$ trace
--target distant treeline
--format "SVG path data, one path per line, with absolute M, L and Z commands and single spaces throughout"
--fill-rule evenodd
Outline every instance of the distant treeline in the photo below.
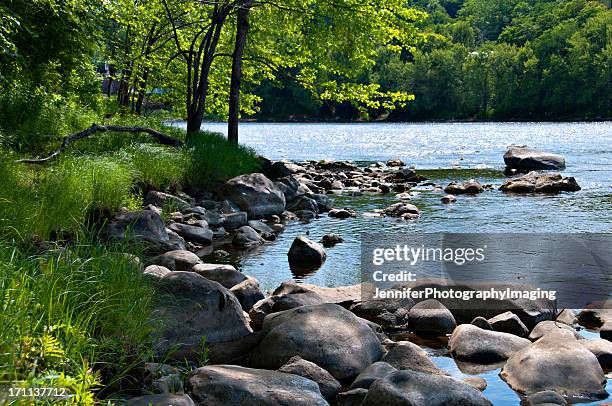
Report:
M 253 118 L 264 120 L 350 120 L 361 119 L 416 120 L 557 120 L 612 119 L 612 37 L 609 32 L 612 25 L 611 1 L 579 0 L 410 0 L 410 6 L 426 11 L 430 17 L 419 27 L 426 34 L 413 52 L 382 53 L 377 65 L 362 74 L 363 83 L 379 83 L 385 91 L 406 91 L 415 94 L 416 100 L 393 111 L 369 110 L 367 117 L 350 103 L 338 104 L 318 101 L 292 80 L 266 82 L 251 90 L 264 98 L 259 111 Z

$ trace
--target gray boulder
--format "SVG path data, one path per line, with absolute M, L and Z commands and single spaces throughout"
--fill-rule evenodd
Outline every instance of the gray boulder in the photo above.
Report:
M 359 388 L 368 389 L 375 380 L 386 377 L 390 373 L 397 371 L 398 369 L 386 362 L 380 361 L 374 363 L 369 366 L 357 376 L 353 382 L 350 387 L 351 390 Z
M 236 212 L 232 213 L 227 213 L 222 215 L 224 226 L 223 226 L 226 230 L 231 231 L 238 229 L 243 226 L 247 225 L 247 214 L 244 212 Z
M 242 226 L 237 230 L 235 235 L 232 241 L 232 244 L 240 248 L 249 248 L 265 244 L 265 240 L 252 228 L 248 226 Z
M 508 359 L 510 357 L 518 351 L 528 346 L 530 341 L 512 334 L 486 330 L 482 329 L 470 324 L 464 324 L 459 326 L 453 331 L 448 344 L 450 354 L 457 359 L 474 363 L 489 364 Z
M 168 268 L 162 266 L 156 265 L 149 265 L 151 266 L 147 266 L 143 271 L 143 275 L 144 274 L 153 278 L 157 280 L 161 279 L 162 277 L 171 272 Z
M 249 312 L 254 305 L 261 300 L 265 298 L 261 290 L 259 283 L 255 278 L 247 276 L 245 280 L 241 282 L 230 288 L 230 292 L 234 294 L 240 303 L 244 311 Z
M 196 406 L 196 404 L 188 395 L 168 394 L 157 394 L 155 395 L 148 395 L 129 399 L 127 403 L 131 406 Z
M 236 177 L 227 181 L 221 191 L 221 194 L 226 198 L 234 202 L 242 211 L 246 212 L 250 219 L 262 218 L 268 216 L 281 214 L 285 209 L 285 197 L 282 191 L 264 175 L 260 173 L 253 173 Z
M 321 394 L 328 399 L 332 398 L 340 392 L 341 388 L 341 384 L 330 374 L 325 370 L 313 363 L 305 360 L 298 356 L 290 358 L 288 362 L 279 368 L 278 371 L 290 374 L 298 375 L 316 382 L 319 386 Z
M 330 233 L 323 236 L 320 242 L 323 246 L 323 247 L 328 248 L 332 247 L 344 241 L 343 238 L 338 235 L 333 233 Z
M 548 153 L 525 147 L 510 147 L 503 156 L 504 161 L 508 169 L 515 169 L 521 171 L 544 170 L 560 170 L 565 169 L 565 158 L 562 156 Z
M 529 331 L 522 321 L 512 312 L 508 311 L 498 315 L 488 320 L 489 325 L 491 326 L 492 330 L 502 332 L 508 333 L 516 335 L 520 337 L 527 337 Z
M 560 322 L 554 321 L 543 321 L 538 323 L 530 333 L 528 337 L 531 341 L 536 341 L 541 338 L 545 335 L 550 333 L 555 332 L 561 329 L 572 332 L 576 339 L 582 339 L 579 333 L 572 327 Z
M 210 280 L 217 282 L 226 288 L 229 289 L 238 284 L 246 280 L 248 277 L 231 265 L 223 264 L 217 264 L 201 263 L 193 266 L 192 271 Z
M 545 335 L 537 341 L 511 355 L 499 375 L 515 390 L 528 395 L 545 390 L 552 390 L 564 396 L 603 398 L 608 395 L 604 388 L 606 383 L 605 375 L 595 355 L 581 345 L 572 332 L 562 329 Z
M 511 179 L 505 181 L 500 188 L 500 191 L 512 193 L 548 193 L 575 192 L 581 189 L 574 177 L 563 177 L 557 173 L 550 173 L 542 174 L 534 171 L 520 177 Z
M 135 243 L 141 243 L 147 245 L 147 251 L 156 253 L 169 251 L 186 248 L 184 242 L 177 238 L 172 238 L 166 229 L 164 221 L 156 211 L 147 210 L 130 212 L 119 215 L 106 226 L 102 231 L 102 237 L 107 240 L 116 241 L 127 241 Z
M 273 229 L 261 220 L 248 220 L 248 226 L 252 228 L 266 240 L 271 241 L 276 239 L 276 235 Z
M 202 263 L 201 259 L 195 254 L 189 251 L 183 250 L 176 250 L 174 251 L 170 251 L 160 255 L 152 259 L 155 264 L 160 265 L 169 269 L 172 271 L 191 271 L 194 266 Z
M 447 406 L 451 405 L 474 406 L 492 406 L 491 402 L 486 399 L 480 391 L 457 379 L 441 375 L 435 375 L 409 370 L 404 370 L 391 373 L 385 377 L 374 382 L 370 387 L 362 406 L 407 406 Z
M 180 360 L 184 358 L 196 359 L 201 352 L 204 338 L 207 346 L 211 343 L 232 341 L 249 335 L 251 331 L 245 318 L 239 302 L 231 292 L 216 282 L 211 281 L 193 272 L 172 272 L 161 278 L 157 291 L 159 295 L 164 295 L 155 309 L 152 315 L 156 328 L 153 333 L 155 350 L 157 355 Z
M 471 324 L 485 330 L 493 330 L 488 320 L 481 316 L 477 316 L 479 317 L 474 318 L 470 324 Z
M 387 216 L 395 217 L 410 218 L 417 218 L 420 216 L 420 212 L 418 208 L 414 205 L 401 202 L 390 205 L 381 212 Z
M 595 339 L 593 340 L 580 340 L 579 343 L 588 350 L 595 355 L 601 366 L 603 370 L 608 370 L 612 369 L 612 342 L 604 339 Z
M 214 365 L 202 367 L 192 371 L 187 380 L 187 390 L 198 405 L 203 406 L 234 405 L 283 406 L 327 406 L 328 404 L 321 395 L 318 384 L 309 379 L 296 375 L 275 371 L 248 368 L 231 365 Z
M 414 305 L 413 299 L 406 299 L 374 299 L 356 303 L 350 307 L 351 311 L 360 317 L 378 324 L 383 328 L 387 329 L 404 327 L 408 325 L 409 319 L 408 315 L 410 310 Z
M 456 322 L 451 312 L 445 306 L 435 299 L 429 299 L 418 303 L 411 308 L 409 312 L 409 324 L 411 329 L 418 333 L 438 335 L 443 335 L 452 333 L 456 326 Z
M 444 188 L 444 192 L 451 195 L 466 194 L 478 194 L 483 192 L 484 190 L 483 186 L 476 180 L 471 180 L 469 181 L 465 181 L 461 183 L 452 182 Z
M 264 338 L 251 354 L 252 366 L 270 369 L 279 368 L 292 357 L 297 355 L 306 360 L 313 362 L 326 370 L 339 380 L 355 377 L 371 364 L 379 360 L 383 354 L 383 348 L 370 326 L 347 310 L 335 304 L 321 304 L 301 307 L 268 315 L 264 321 L 262 331 Z
M 205 245 L 211 245 L 213 238 L 213 232 L 208 228 L 208 224 L 206 224 L 206 227 L 200 226 L 195 226 L 186 224 L 178 223 L 173 223 L 168 228 L 175 232 L 186 240 L 195 243 Z M 203 220 L 201 224 L 204 224 Z
M 546 391 L 537 392 L 528 396 L 525 401 L 526 406 L 550 406 L 557 405 L 564 406 L 568 405 L 567 401 L 563 397 L 557 393 L 549 390 L 544 390 Z
M 323 247 L 319 244 L 310 240 L 304 236 L 297 236 L 293 242 L 288 253 L 288 258 L 290 265 L 316 267 L 320 267 L 325 261 L 327 256 Z
M 303 195 L 296 197 L 291 203 L 287 204 L 287 210 L 295 213 L 302 210 L 311 211 L 315 213 L 319 213 L 320 211 L 317 202 L 313 199 L 312 199 Z
M 328 212 L 328 216 L 334 218 L 345 219 L 353 217 L 357 217 L 357 215 L 356 211 L 347 208 L 341 209 L 333 208 Z
M 417 345 L 407 341 L 401 341 L 394 344 L 385 355 L 382 360 L 399 370 L 409 369 L 430 374 L 439 374 L 444 375 L 446 373 L 435 365 L 426 352 Z

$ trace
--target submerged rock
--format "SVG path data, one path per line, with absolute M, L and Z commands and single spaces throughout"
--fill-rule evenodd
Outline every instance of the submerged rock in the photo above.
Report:
M 444 196 L 441 198 L 441 202 L 445 204 L 455 203 L 457 200 L 457 198 L 453 195 L 449 194 L 449 195 Z
M 444 188 L 444 192 L 451 195 L 464 194 L 478 194 L 484 191 L 483 186 L 479 182 L 474 180 L 469 180 L 471 181 L 467 181 L 460 183 L 452 182 Z
M 510 169 L 515 169 L 521 171 L 544 170 L 560 170 L 565 169 L 565 158 L 560 155 L 552 154 L 525 147 L 510 147 L 503 156 L 506 166 Z
M 581 345 L 571 332 L 562 329 L 542 336 L 542 338 L 517 352 L 509 358 L 499 375 L 515 390 L 528 395 L 545 390 L 552 390 L 564 396 L 603 398 L 607 396 L 605 389 L 606 377 L 595 355 Z
M 280 215 L 285 209 L 285 197 L 282 191 L 271 181 L 264 175 L 260 173 L 253 173 L 236 177 L 227 181 L 221 191 L 222 195 L 236 204 L 242 211 L 246 212 L 250 219 L 262 218 L 272 215 Z
M 486 399 L 480 391 L 457 379 L 441 375 L 435 375 L 409 370 L 394 372 L 374 382 L 370 387 L 362 406 L 399 406 L 403 405 L 418 406 L 442 406 L 455 405 L 478 406 L 492 406 L 491 402 Z
M 343 238 L 338 235 L 333 233 L 329 233 L 329 234 L 324 235 L 320 241 L 323 246 L 323 247 L 328 248 L 332 247 L 344 241 Z
M 581 188 L 576 181 L 574 177 L 563 177 L 557 173 L 550 173 L 542 174 L 534 171 L 517 178 L 506 180 L 500 188 L 501 191 L 513 193 L 548 193 L 573 192 L 581 190 Z
M 357 215 L 357 213 L 353 210 L 348 208 L 340 209 L 334 208 L 330 210 L 329 211 L 328 216 L 331 217 L 336 218 L 345 219 L 358 216 Z
M 368 366 L 382 357 L 383 349 L 376 335 L 368 325 L 349 311 L 337 305 L 331 304 L 321 304 L 301 307 L 268 315 L 264 321 L 262 331 L 263 339 L 251 354 L 251 361 L 253 366 L 262 368 L 277 369 L 291 358 L 297 355 L 306 360 L 313 362 L 326 370 L 339 380 L 357 376 Z
M 198 405 L 205 406 L 230 405 L 288 406 L 327 406 L 328 404 L 321 395 L 318 384 L 309 379 L 297 375 L 274 371 L 248 368 L 231 365 L 214 365 L 199 368 L 193 371 L 187 379 L 187 390 Z

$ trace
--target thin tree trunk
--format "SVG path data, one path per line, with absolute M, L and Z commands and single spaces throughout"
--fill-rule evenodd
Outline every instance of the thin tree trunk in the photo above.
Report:
M 144 68 L 144 71 L 141 79 L 139 91 L 137 100 L 135 108 L 136 114 L 139 115 L 142 113 L 142 108 L 145 96 L 148 77 L 148 68 Z
M 240 91 L 241 85 L 243 56 L 249 29 L 249 23 L 248 19 L 250 8 L 252 4 L 252 0 L 246 0 L 237 12 L 237 25 L 234 52 L 232 58 L 232 69 L 229 96 L 228 136 L 228 141 L 238 145 L 238 133 L 240 109 Z

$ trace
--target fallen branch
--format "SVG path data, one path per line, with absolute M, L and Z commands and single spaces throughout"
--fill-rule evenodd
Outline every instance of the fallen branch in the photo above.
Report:
M 141 133 L 146 133 L 150 135 L 154 138 L 161 144 L 175 147 L 179 147 L 183 146 L 183 142 L 180 140 L 166 135 L 156 130 L 145 127 L 134 127 L 114 125 L 105 125 L 92 124 L 92 126 L 85 130 L 80 132 L 71 134 L 65 137 L 64 138 L 60 147 L 50 155 L 44 158 L 36 159 L 22 159 L 15 161 L 18 163 L 37 164 L 44 163 L 54 158 L 64 151 L 69 144 L 75 141 L 86 138 L 98 132 L 105 132 L 109 131 L 114 132 Z

